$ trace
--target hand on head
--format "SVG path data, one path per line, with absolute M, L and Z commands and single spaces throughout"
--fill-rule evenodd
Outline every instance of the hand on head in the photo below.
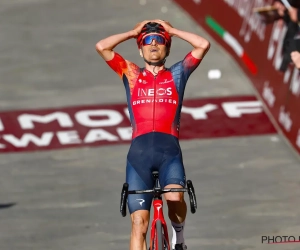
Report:
M 137 23 L 133 30 L 137 33 L 136 34 L 135 38 L 140 34 L 144 25 L 149 22 L 154 22 L 158 23 L 162 25 L 166 31 L 167 32 L 169 33 L 170 29 L 174 27 L 168 22 L 163 20 L 157 19 L 153 19 L 155 20 L 145 20 L 139 23 Z
M 141 22 L 136 24 L 134 28 L 133 29 L 136 33 L 135 39 L 141 32 L 143 27 L 146 23 L 151 22 L 151 20 L 150 20 L 145 20 Z
M 152 21 L 158 23 L 162 25 L 166 31 L 166 32 L 170 33 L 170 29 L 174 27 L 167 21 L 158 19 L 156 19 Z

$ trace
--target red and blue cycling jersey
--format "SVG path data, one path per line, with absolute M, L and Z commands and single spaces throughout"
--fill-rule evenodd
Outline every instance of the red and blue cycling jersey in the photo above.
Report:
M 115 51 L 114 58 L 106 63 L 120 76 L 123 81 L 126 91 L 127 101 L 130 118 L 133 131 L 132 138 L 151 132 L 159 132 L 173 135 L 178 138 L 179 134 L 180 120 L 180 116 L 185 87 L 188 79 L 191 74 L 200 64 L 201 60 L 194 57 L 190 51 L 183 60 L 176 63 L 172 66 L 159 71 L 157 75 L 153 75 L 151 72 L 144 68 L 140 68 L 135 64 L 126 60 Z

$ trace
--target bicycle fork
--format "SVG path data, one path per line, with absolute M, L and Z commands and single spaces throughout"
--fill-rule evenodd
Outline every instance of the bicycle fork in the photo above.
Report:
M 153 201 L 153 205 L 154 211 L 152 224 L 151 229 L 150 246 L 150 250 L 158 250 L 160 249 L 159 244 L 163 243 L 162 244 L 162 246 L 165 246 L 163 250 L 170 250 L 170 246 L 169 241 L 167 226 L 163 213 L 163 202 L 161 198 L 155 198 Z M 156 228 L 158 227 L 157 226 L 162 228 Z M 162 235 L 157 235 L 160 234 Z

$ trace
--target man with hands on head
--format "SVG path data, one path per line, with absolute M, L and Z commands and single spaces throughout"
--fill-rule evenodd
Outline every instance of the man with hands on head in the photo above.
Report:
M 129 185 L 129 190 L 153 189 L 152 171 L 158 171 L 160 185 L 164 188 L 178 188 L 185 187 L 186 178 L 179 141 L 179 122 L 185 86 L 190 75 L 199 65 L 210 47 L 210 43 L 199 35 L 174 28 L 168 21 L 158 20 L 146 20 L 136 25 L 133 30 L 123 33 L 113 35 L 99 41 L 96 45 L 96 50 L 106 62 L 119 76 L 124 84 L 132 129 L 132 140 L 127 157 L 126 170 L 126 181 Z M 152 198 L 152 194 L 137 194 L 128 197 L 128 206 L 132 223 L 130 245 L 130 250 L 146 250 L 146 236 L 148 228 Z M 167 200 L 169 218 L 171 222 L 173 231 L 172 244 L 172 249 L 181 250 L 187 249 L 183 235 L 187 210 L 183 193 L 167 193 L 163 196 Z M 117 45 L 132 38 L 136 39 L 140 55 L 145 60 L 145 66 L 142 68 L 124 58 L 113 50 Z M 180 38 L 191 44 L 193 48 L 183 59 L 169 68 L 165 68 L 165 61 L 170 52 L 172 37 Z

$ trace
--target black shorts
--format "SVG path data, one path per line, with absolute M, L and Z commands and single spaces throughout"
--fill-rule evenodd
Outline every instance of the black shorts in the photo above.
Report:
M 175 136 L 163 133 L 156 132 L 152 132 L 136 137 L 132 142 L 127 156 L 126 177 L 126 181 L 129 185 L 129 190 L 135 190 L 152 189 L 154 185 L 154 181 L 152 177 L 152 171 L 159 171 L 159 181 L 162 188 L 170 184 L 177 184 L 183 187 L 185 186 L 185 172 L 182 159 L 182 154 L 178 139 Z M 128 204 L 129 212 L 132 213 L 138 210 L 150 210 L 153 196 L 152 194 L 136 194 L 128 196 Z

